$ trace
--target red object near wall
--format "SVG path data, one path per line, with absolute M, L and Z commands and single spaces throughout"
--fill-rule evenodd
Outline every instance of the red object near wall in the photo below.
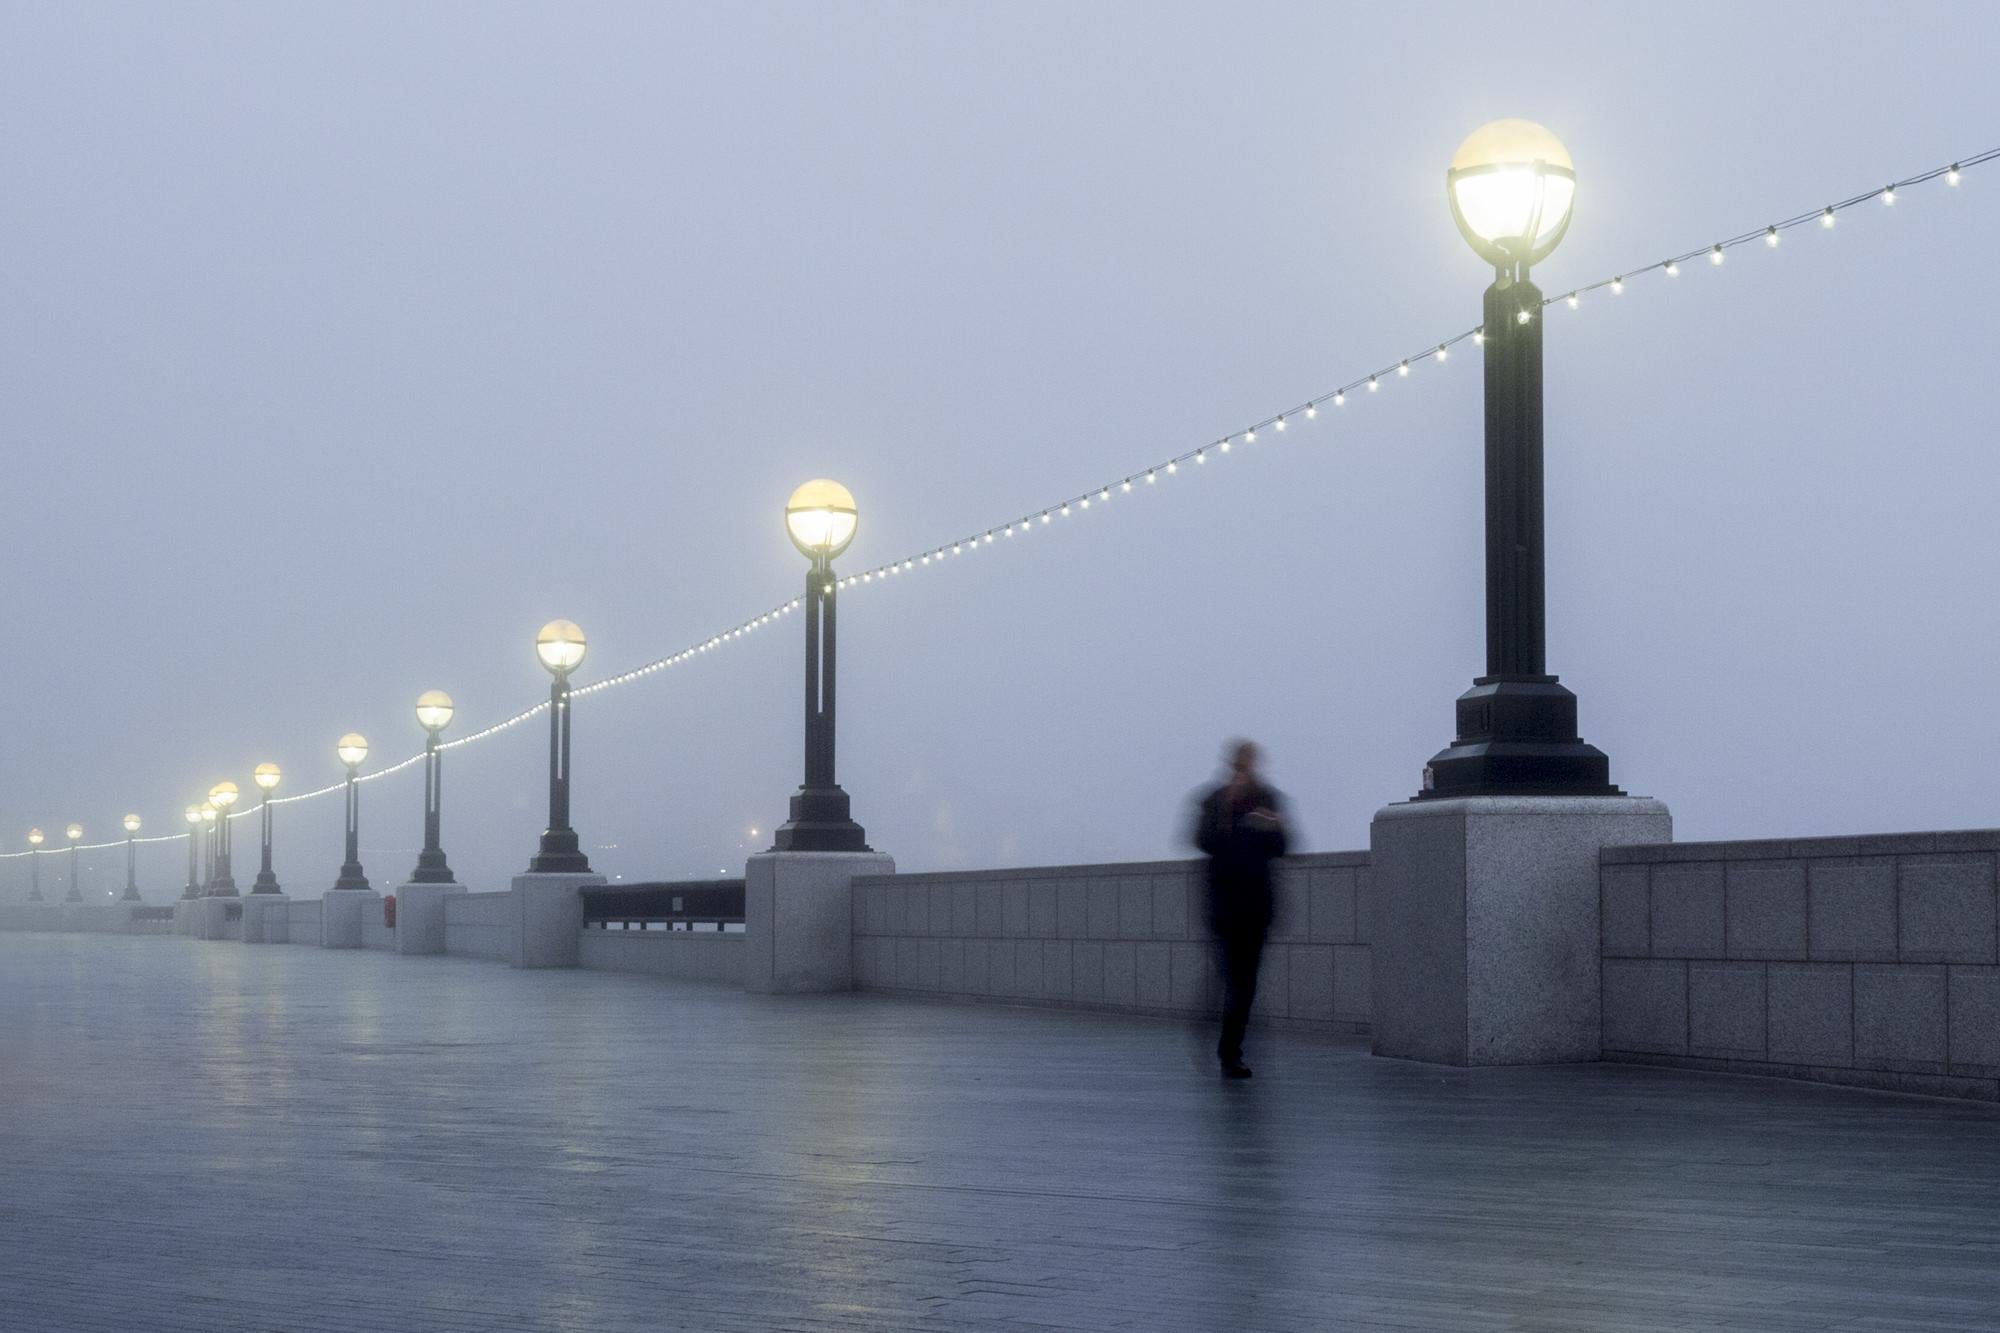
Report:
M 386 928 L 392 929 L 396 928 L 396 899 L 394 895 L 387 895 L 383 900 L 384 924 Z

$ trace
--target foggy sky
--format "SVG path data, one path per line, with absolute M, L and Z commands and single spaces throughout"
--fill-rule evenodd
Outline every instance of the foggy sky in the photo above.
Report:
M 1567 141 L 1581 178 L 1574 227 L 1536 279 L 1555 293 L 2000 143 L 1992 6 L 1535 6 L 1511 34 L 1488 6 L 1180 5 L 70 5 L 0 5 L 0 434 L 7 462 L 7 741 L 0 749 L 0 851 L 75 818 L 100 839 L 129 808 L 159 834 L 213 782 L 277 760 L 292 792 L 336 780 L 335 737 L 359 728 L 386 762 L 420 748 L 414 696 L 449 689 L 462 735 L 546 695 L 531 639 L 549 617 L 577 619 L 592 640 L 580 685 L 676 650 L 796 594 L 805 568 L 781 529 L 789 489 L 820 474 L 846 482 L 862 509 L 855 570 L 1016 517 L 1283 409 L 1473 325 L 1488 274 L 1452 228 L 1442 173 L 1461 137 L 1495 116 L 1536 118 Z M 1811 230 L 1548 316 L 1549 656 L 1624 789 L 1668 801 L 1682 839 L 1990 826 L 1999 821 L 1993 347 L 2000 291 L 2000 163 Z M 1483 655 L 1479 359 L 1471 349 L 1316 422 L 989 553 L 847 595 L 842 612 L 839 774 L 874 845 L 914 870 L 1179 855 L 1183 801 L 1231 734 L 1262 739 L 1312 849 L 1364 846 L 1373 810 L 1413 793 Z M 733 872 L 767 840 L 800 776 L 799 622 L 577 705 L 575 821 L 599 870 L 633 879 Z M 545 734 L 538 720 L 448 756 L 443 841 L 461 880 L 488 890 L 524 867 L 543 823 Z M 415 769 L 364 787 L 363 859 L 379 888 L 406 878 L 421 834 Z M 289 891 L 316 897 L 340 862 L 337 796 L 280 811 L 277 870 Z M 178 891 L 181 849 L 141 859 L 149 899 Z M 237 825 L 237 880 L 254 873 L 254 825 Z M 26 881 L 16 861 L 0 863 L 0 899 Z

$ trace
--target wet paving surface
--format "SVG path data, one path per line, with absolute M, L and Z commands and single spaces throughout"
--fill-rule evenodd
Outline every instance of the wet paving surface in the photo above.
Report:
M 849 996 L 769 1000 L 718 987 L 591 972 L 520 972 L 476 961 L 156 938 L 0 934 L 0 1329 L 11 1330 L 974 1329 L 1887 1330 L 2000 1328 L 2000 1113 L 1991 1107 L 1618 1065 L 1466 1072 L 1371 1059 L 1363 1042 L 1262 1033 L 1248 1084 L 1213 1079 L 1201 1035 L 1170 1024 L 1102 1015 Z

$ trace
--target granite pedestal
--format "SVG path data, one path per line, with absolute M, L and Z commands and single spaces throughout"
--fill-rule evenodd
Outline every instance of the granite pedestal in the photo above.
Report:
M 578 965 L 578 933 L 582 929 L 583 912 L 579 889 L 606 884 L 605 877 L 593 873 L 535 872 L 516 876 L 512 881 L 512 965 L 522 968 L 574 967 Z
M 446 952 L 445 904 L 449 897 L 468 893 L 467 886 L 457 883 L 411 883 L 400 885 L 395 892 L 397 908 L 396 952 L 403 954 L 442 954 Z
M 288 939 L 289 917 L 289 898 L 281 893 L 253 893 L 242 898 L 242 942 L 247 944 L 282 943 Z
M 379 920 L 382 912 L 382 894 L 371 889 L 328 889 L 322 898 L 322 948 L 362 948 L 364 941 L 364 923 L 371 912 Z
M 1378 1055 L 1465 1066 L 1595 1061 L 1601 1052 L 1598 854 L 1604 845 L 1671 842 L 1672 820 L 1664 803 L 1631 797 L 1476 797 L 1406 802 L 1381 809 L 1371 823 L 1373 1050 Z
M 761 993 L 798 993 L 852 990 L 853 916 L 851 883 L 855 877 L 894 874 L 894 858 L 875 852 L 769 852 L 750 857 L 746 865 L 746 990 Z

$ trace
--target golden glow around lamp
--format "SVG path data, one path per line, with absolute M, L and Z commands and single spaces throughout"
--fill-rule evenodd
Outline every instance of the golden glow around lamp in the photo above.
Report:
M 282 775 L 279 765 L 269 762 L 258 764 L 253 772 L 253 780 L 256 786 L 266 792 L 272 791 L 279 785 Z
M 858 524 L 858 516 L 852 495 L 845 487 L 831 480 L 817 479 L 803 484 L 794 491 L 786 506 L 787 531 L 795 546 L 811 559 L 829 561 L 843 552 L 852 541 Z
M 581 664 L 586 654 L 587 640 L 582 630 L 573 621 L 558 619 L 547 623 L 539 631 L 536 642 L 537 656 L 545 668 L 559 678 L 565 676 Z
M 83 830 L 81 825 L 77 823 L 71 823 L 66 827 L 65 836 L 73 843 L 79 841 L 83 835 Z
M 429 690 L 420 695 L 415 704 L 416 715 L 421 725 L 434 736 L 448 725 L 454 714 L 454 705 L 450 696 L 442 690 Z
M 184 811 L 185 820 L 191 826 L 200 824 L 203 819 L 201 807 L 190 805 Z
M 338 740 L 336 750 L 341 762 L 352 770 L 364 761 L 369 751 L 368 742 L 360 733 L 351 732 L 345 734 Z
M 142 827 L 141 817 L 136 814 L 127 814 L 122 821 L 124 829 L 130 834 L 136 834 Z
M 209 798 L 219 810 L 226 810 L 237 802 L 240 794 L 237 785 L 232 781 L 225 780 L 214 785 L 210 790 Z
M 45 834 L 38 828 L 31 828 L 27 836 L 27 840 L 31 847 L 39 847 L 45 840 Z
M 1547 129 L 1531 121 L 1511 119 L 1491 122 L 1474 131 L 1458 148 L 1447 174 L 1448 195 L 1456 224 L 1473 249 L 1497 268 L 1526 270 L 1548 256 L 1564 237 L 1572 215 L 1576 184 L 1573 164 L 1564 145 Z

